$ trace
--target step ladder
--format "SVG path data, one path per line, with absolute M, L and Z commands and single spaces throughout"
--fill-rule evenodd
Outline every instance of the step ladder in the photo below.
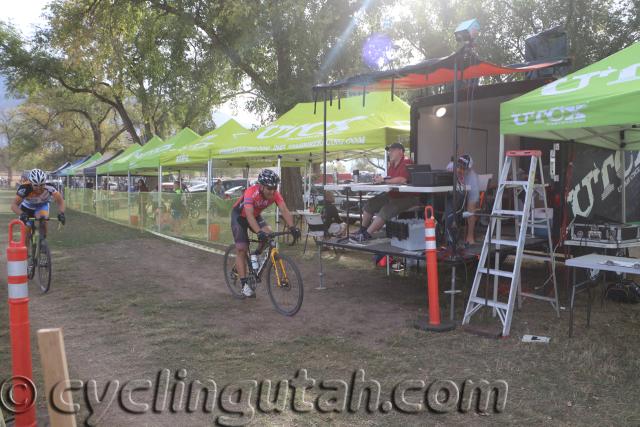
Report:
M 547 205 L 544 193 L 544 178 L 541 161 L 541 151 L 535 150 L 507 151 L 497 188 L 495 200 L 486 234 L 462 324 L 469 324 L 471 317 L 483 307 L 491 307 L 494 316 L 497 314 L 502 324 L 502 336 L 509 336 L 516 297 L 520 308 L 524 297 L 548 301 L 559 315 L 559 309 L 555 268 L 555 259 L 551 237 L 550 221 L 547 215 Z M 551 272 L 550 279 L 553 283 L 553 297 L 521 292 L 520 273 L 523 258 L 549 262 Z M 528 237 L 533 237 L 536 228 L 547 229 L 547 252 L 544 256 L 538 255 L 529 255 L 524 253 Z M 502 201 L 505 189 L 513 189 L 514 209 L 518 207 L 518 197 L 524 190 L 525 196 L 522 210 L 503 210 Z M 512 251 L 515 246 L 515 259 L 512 270 L 501 268 L 500 247 Z M 516 162 L 519 158 L 529 158 L 530 162 L 527 181 L 519 180 Z M 545 209 L 544 218 L 536 219 L 534 213 L 534 201 L 536 190 L 540 189 Z M 515 221 L 516 240 L 502 238 L 503 221 Z M 498 285 L 501 277 L 510 280 L 509 298 L 505 301 L 498 298 Z M 484 297 L 479 295 L 480 284 L 484 278 L 486 288 Z M 488 296 L 491 276 L 493 279 L 492 297 Z M 490 254 L 494 254 L 493 268 Z

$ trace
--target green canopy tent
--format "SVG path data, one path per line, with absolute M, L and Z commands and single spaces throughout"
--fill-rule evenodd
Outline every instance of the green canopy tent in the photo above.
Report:
M 136 143 L 131 145 L 126 149 L 118 156 L 112 159 L 108 162 L 97 167 L 97 173 L 101 175 L 120 176 L 127 175 L 128 169 L 128 159 L 131 159 L 132 154 L 136 152 L 142 148 L 142 146 Z
M 157 171 L 158 179 L 158 206 L 161 202 L 162 184 L 162 179 L 163 169 L 160 163 L 160 156 L 175 147 L 181 147 L 201 137 L 189 128 L 184 128 L 173 136 L 165 141 L 150 147 L 145 146 L 133 154 L 133 157 L 129 163 L 129 167 L 130 171 L 139 174 L 152 171 Z
M 81 171 L 88 165 L 101 158 L 103 154 L 97 152 L 87 159 L 87 160 L 76 166 L 71 168 L 71 167 L 61 172 L 59 176 L 75 176 Z
M 185 128 L 170 138 L 165 141 L 160 141 L 152 145 L 146 144 L 142 149 L 135 152 L 129 162 L 129 169 L 136 172 L 153 170 L 157 170 L 160 166 L 160 159 L 161 155 L 175 147 L 181 147 L 201 137 L 189 128 Z
M 500 165 L 504 156 L 504 135 L 508 134 L 546 139 L 576 142 L 619 151 L 640 150 L 640 75 L 640 42 L 635 44 L 591 65 L 517 98 L 501 104 L 500 121 L 501 138 L 500 143 Z M 622 222 L 626 222 L 626 198 L 625 183 L 626 179 L 622 179 Z M 622 154 L 622 170 L 625 171 L 625 156 Z
M 382 155 L 386 145 L 399 140 L 408 140 L 410 107 L 403 101 L 398 98 L 392 101 L 386 93 L 372 93 L 367 96 L 363 107 L 363 98 L 359 96 L 344 98 L 327 105 L 331 119 L 327 123 L 327 158 L 345 160 L 358 158 L 369 153 Z M 257 165 L 274 166 L 280 158 L 282 165 L 305 165 L 309 163 L 319 163 L 323 161 L 323 118 L 321 113 L 316 114 L 314 102 L 298 104 L 271 124 L 239 138 L 235 142 L 212 148 L 212 156 L 215 161 L 232 166 Z
M 212 157 L 212 152 L 215 147 L 226 146 L 235 146 L 237 139 L 249 133 L 249 131 L 232 118 L 221 126 L 209 132 L 201 137 L 180 146 L 176 145 L 171 149 L 161 154 L 160 159 L 160 164 L 165 168 L 184 168 L 201 166 L 207 164 Z

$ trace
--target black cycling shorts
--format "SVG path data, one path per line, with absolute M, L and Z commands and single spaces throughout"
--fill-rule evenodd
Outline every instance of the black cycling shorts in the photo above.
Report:
M 231 228 L 235 244 L 237 249 L 244 250 L 248 249 L 249 243 L 248 231 L 249 227 L 247 219 L 241 216 L 241 212 L 236 209 L 232 209 L 231 218 Z M 255 219 L 261 228 L 267 226 L 266 222 L 260 215 Z

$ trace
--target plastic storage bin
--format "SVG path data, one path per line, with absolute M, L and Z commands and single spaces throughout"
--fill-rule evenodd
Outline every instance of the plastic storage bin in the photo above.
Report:
M 409 219 L 405 220 L 401 220 L 387 221 L 386 226 L 386 235 L 391 239 L 390 243 L 392 246 L 407 250 L 415 251 L 417 250 L 425 250 L 425 243 L 424 220 L 420 219 Z

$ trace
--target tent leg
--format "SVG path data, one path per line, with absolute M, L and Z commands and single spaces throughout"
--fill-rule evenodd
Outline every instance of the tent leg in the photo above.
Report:
M 127 199 L 128 219 L 128 223 L 130 223 L 131 219 L 131 175 L 129 170 L 128 169 L 127 178 Z
M 158 213 L 159 215 L 162 211 L 162 167 L 161 164 L 158 168 L 158 198 L 157 203 Z
M 622 193 L 621 197 L 622 201 L 622 223 L 625 224 L 627 219 L 626 210 L 626 152 L 623 150 L 621 150 L 622 177 L 622 187 L 621 189 Z M 622 149 L 625 144 L 625 138 L 624 131 L 620 131 L 620 145 Z
M 279 232 L 279 208 L 276 206 L 275 214 L 276 232 Z M 277 163 L 278 173 L 279 176 L 282 177 L 281 158 L 283 157 L 280 155 L 278 155 Z M 280 191 L 280 182 L 277 187 L 277 190 Z M 278 243 L 276 239 L 276 248 Z
M 207 240 L 209 231 L 210 223 L 210 217 L 209 212 L 210 214 L 211 200 L 211 191 L 212 185 L 211 187 L 212 173 L 212 161 L 210 157 L 207 163 L 207 180 L 206 213 L 205 211 L 206 221 L 205 240 Z

